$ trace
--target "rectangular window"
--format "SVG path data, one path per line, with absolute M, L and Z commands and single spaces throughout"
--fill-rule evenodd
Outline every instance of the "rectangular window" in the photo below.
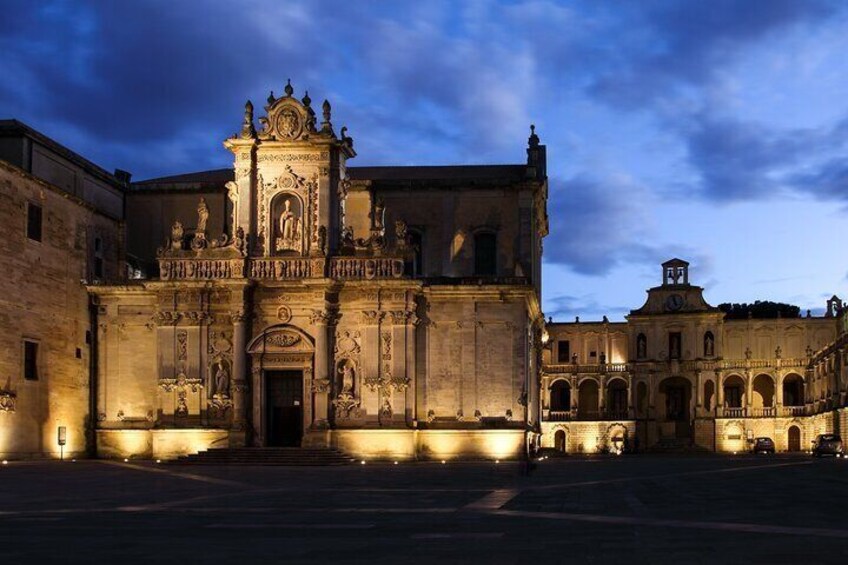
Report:
M 24 341 L 24 378 L 27 380 L 38 380 L 39 376 L 38 371 L 38 343 L 31 341 Z
M 103 278 L 103 259 L 100 257 L 95 257 L 94 262 L 94 272 L 95 278 L 99 279 Z
M 42 207 L 36 204 L 30 202 L 27 206 L 27 237 L 34 241 L 42 242 Z
M 596 358 L 597 356 L 597 352 L 595 351 L 590 351 L 589 356 L 591 358 Z
M 557 342 L 557 358 L 559 363 L 566 363 L 570 362 L 570 342 L 567 340 L 561 340 Z

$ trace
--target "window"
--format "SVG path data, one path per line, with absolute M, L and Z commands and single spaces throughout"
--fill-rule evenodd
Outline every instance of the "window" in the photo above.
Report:
M 681 359 L 681 341 L 682 339 L 681 332 L 669 332 L 669 359 Z
M 38 342 L 24 340 L 24 378 L 27 380 L 38 380 Z
M 30 202 L 27 206 L 27 238 L 40 242 L 42 241 L 42 206 Z
M 94 240 L 93 273 L 95 279 L 102 279 L 104 275 L 103 245 L 101 237 L 95 237 Z
M 421 232 L 410 230 L 409 235 L 413 254 L 411 266 L 413 276 L 423 276 L 423 236 Z
M 497 274 L 496 254 L 497 256 L 496 234 L 489 232 L 475 234 L 474 241 L 474 251 L 475 257 L 474 274 L 477 276 L 493 276 Z
M 570 360 L 570 342 L 567 340 L 561 340 L 557 342 L 557 359 L 559 363 L 568 363 Z
M 730 387 L 725 387 L 725 403 L 727 407 L 738 408 L 742 406 L 742 389 L 739 387 L 734 386 Z

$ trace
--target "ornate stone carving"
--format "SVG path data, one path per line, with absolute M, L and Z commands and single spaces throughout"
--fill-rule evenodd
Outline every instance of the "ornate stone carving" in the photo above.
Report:
M 292 311 L 288 306 L 282 305 L 277 308 L 277 319 L 282 323 L 288 323 L 292 318 Z
M 336 357 L 358 357 L 361 351 L 360 342 L 361 337 L 359 332 L 345 330 L 337 333 L 334 352 Z
M 183 331 L 179 331 L 176 336 L 177 342 L 177 360 L 187 360 L 187 345 L 188 337 L 187 332 Z
M 275 241 L 275 251 L 302 251 L 303 228 L 302 213 L 299 202 L 293 197 L 286 197 L 283 201 L 283 209 L 280 213 L 278 220 L 277 230 L 277 235 Z
M 316 394 L 320 393 L 324 393 L 328 392 L 330 385 L 330 379 L 313 379 L 311 382 L 311 392 Z
M 336 317 L 334 312 L 327 311 L 323 310 L 313 309 L 309 317 L 310 323 L 313 325 L 326 325 L 334 323 Z
M 375 325 L 379 324 L 382 320 L 385 314 L 384 312 L 373 310 L 368 311 L 362 311 L 360 314 L 360 323 L 363 325 Z
M 382 360 L 386 361 L 390 361 L 392 358 L 392 337 L 391 332 L 387 331 L 383 331 L 381 334 L 382 342 Z
M 298 153 L 276 154 L 261 154 L 256 158 L 260 162 L 281 162 L 285 163 L 296 162 L 316 162 L 328 160 L 330 156 L 328 152 L 322 152 L 320 153 Z
M 286 348 L 291 347 L 297 344 L 301 341 L 301 336 L 295 333 L 289 332 L 278 332 L 265 336 L 265 344 L 274 345 Z
M 176 250 L 181 250 L 183 247 L 184 229 L 182 224 L 178 219 L 173 225 L 171 229 L 171 236 L 169 248 Z
M 13 392 L 4 390 L 5 391 L 0 391 L 0 412 L 7 412 L 5 413 L 15 412 L 16 408 L 16 396 Z
M 360 409 L 359 408 L 361 401 L 348 392 L 342 391 L 332 402 L 335 409 L 335 415 L 337 419 L 344 419 L 360 417 Z

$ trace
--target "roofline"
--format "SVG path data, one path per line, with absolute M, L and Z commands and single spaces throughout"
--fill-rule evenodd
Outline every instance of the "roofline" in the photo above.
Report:
M 122 191 L 126 190 L 126 185 L 117 179 L 115 175 L 51 138 L 17 119 L 0 119 L 0 137 L 11 137 L 6 133 L 19 133 L 31 139 L 48 148 L 64 158 L 86 169 L 91 173 Z

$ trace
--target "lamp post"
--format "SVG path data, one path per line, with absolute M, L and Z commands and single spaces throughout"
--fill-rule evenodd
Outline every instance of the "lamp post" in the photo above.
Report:
M 57 436 L 57 442 L 60 448 L 60 461 L 63 461 L 63 452 L 66 441 L 67 431 L 65 426 L 59 426 Z

